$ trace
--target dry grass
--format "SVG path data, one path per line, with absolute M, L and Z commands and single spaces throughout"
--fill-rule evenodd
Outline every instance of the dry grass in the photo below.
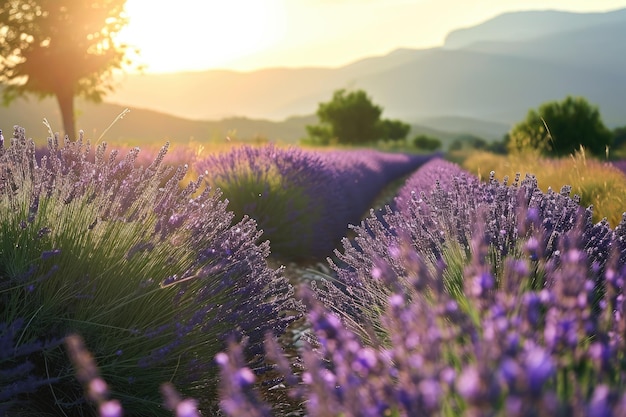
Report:
M 537 178 L 539 187 L 545 192 L 549 187 L 556 191 L 560 190 L 563 185 L 571 185 L 573 194 L 581 196 L 581 205 L 585 207 L 593 205 L 595 222 L 606 217 L 612 227 L 616 226 L 622 218 L 622 214 L 626 209 L 626 176 L 611 165 L 589 157 L 581 150 L 568 158 L 556 159 L 550 159 L 531 153 L 516 155 L 501 156 L 485 152 L 476 152 L 469 156 L 462 162 L 462 166 L 467 170 L 483 179 L 488 178 L 491 171 L 495 171 L 497 179 L 501 179 L 506 176 L 512 179 L 516 173 L 527 174 L 534 174 Z

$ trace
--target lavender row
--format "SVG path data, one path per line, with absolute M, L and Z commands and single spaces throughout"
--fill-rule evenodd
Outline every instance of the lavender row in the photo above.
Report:
M 358 222 L 363 214 L 369 209 L 373 200 L 389 182 L 416 169 L 432 156 L 421 155 L 388 154 L 369 150 L 320 152 L 307 151 L 297 148 L 284 149 L 270 145 L 263 147 L 241 147 L 224 154 L 211 156 L 197 164 L 197 169 L 205 173 L 210 183 L 221 190 L 238 218 L 248 215 L 257 221 L 264 234 L 263 238 L 270 241 L 273 254 L 279 257 L 294 260 L 318 259 L 331 253 L 342 236 L 346 233 L 348 224 Z
M 334 279 L 317 286 L 317 295 L 307 291 L 304 296 L 316 340 L 301 350 L 302 366 L 291 369 L 274 343 L 266 343 L 267 356 L 274 359 L 291 397 L 302 402 L 308 416 L 345 415 L 379 416 L 384 415 L 472 416 L 481 415 L 527 416 L 532 415 L 613 416 L 626 414 L 625 377 L 626 322 L 624 316 L 624 285 L 626 277 L 624 242 L 625 219 L 612 231 L 605 222 L 591 223 L 591 209 L 580 208 L 576 197 L 570 198 L 568 188 L 542 193 L 531 175 L 510 185 L 492 179 L 484 185 L 451 163 L 433 160 L 408 180 L 399 212 L 388 211 L 384 223 L 372 217 L 355 228 L 356 240 L 344 240 L 344 253 L 338 252 Z M 235 377 L 247 373 L 236 347 L 220 356 L 222 371 L 222 407 L 228 415 L 249 416 L 274 415 L 271 405 L 263 404 L 250 381 Z M 434 169 L 443 177 L 427 173 L 423 169 Z M 436 178 L 434 185 L 423 178 Z
M 559 253 L 557 248 L 563 235 L 578 225 L 582 234 L 581 243 L 597 275 L 603 272 L 611 249 L 624 246 L 617 236 L 624 231 L 621 225 L 613 232 L 606 221 L 592 224 L 592 208 L 582 209 L 577 196 L 569 197 L 569 187 L 565 187 L 558 193 L 550 190 L 545 194 L 538 188 L 536 178 L 528 174 L 522 181 L 518 176 L 509 186 L 506 179 L 501 184 L 492 177 L 488 183 L 481 182 L 455 165 L 443 160 L 434 160 L 415 173 L 397 195 L 397 211 L 388 210 L 382 221 L 372 216 L 354 229 L 357 237 L 352 240 L 343 239 L 344 253 L 337 252 L 337 264 L 331 263 L 341 281 L 346 283 L 352 291 L 363 293 L 356 297 L 375 301 L 361 283 L 366 282 L 377 259 L 385 259 L 393 266 L 390 253 L 402 239 L 409 241 L 418 254 L 434 265 L 443 262 L 448 264 L 446 283 L 451 291 L 460 291 L 462 279 L 462 268 L 472 254 L 471 244 L 476 227 L 480 226 L 481 236 L 489 246 L 488 256 L 494 277 L 503 270 L 505 257 L 519 255 L 522 243 L 530 239 L 533 231 L 538 228 L 542 231 L 541 240 L 534 243 L 545 257 L 551 258 L 554 253 Z M 422 180 L 431 176 L 425 170 L 439 173 L 442 179 L 432 183 Z M 624 261 L 623 256 L 619 256 L 620 266 Z M 393 272 L 403 274 L 399 269 Z
M 248 359 L 261 352 L 265 331 L 280 333 L 299 315 L 300 308 L 293 300 L 292 289 L 282 272 L 268 267 L 269 244 L 258 244 L 259 232 L 254 221 L 246 217 L 235 223 L 219 193 L 208 188 L 201 190 L 202 177 L 183 188 L 179 187 L 188 167 L 169 168 L 161 163 L 167 151 L 166 145 L 150 166 L 136 166 L 137 148 L 121 159 L 115 151 L 107 153 L 106 144 L 99 145 L 94 152 L 82 139 L 60 145 L 58 137 L 49 138 L 47 155 L 37 160 L 33 141 L 26 138 L 24 130 L 17 126 L 9 146 L 0 145 L 0 352 L 0 410 L 9 413 L 30 413 L 89 414 L 89 408 L 59 342 L 69 333 L 79 333 L 101 367 L 103 379 L 112 383 L 111 395 L 131 413 L 158 415 L 161 411 L 158 389 L 163 381 L 172 381 L 183 393 L 201 398 L 200 406 L 207 410 L 216 402 L 215 383 L 217 369 L 211 358 L 232 338 L 249 340 Z
M 354 224 L 359 223 L 362 217 L 370 208 L 372 202 L 388 184 L 415 171 L 438 154 L 422 155 L 395 153 L 387 153 L 366 149 L 352 151 L 336 150 L 320 154 L 336 173 L 335 186 L 343 197 L 341 201 L 344 213 L 342 224 L 344 232 L 348 224 Z
M 398 209 L 403 210 L 407 209 L 410 201 L 424 193 L 428 194 L 437 186 L 447 190 L 456 182 L 460 181 L 469 183 L 468 186 L 474 187 L 478 186 L 479 180 L 473 175 L 464 170 L 456 164 L 441 158 L 433 158 L 410 176 L 402 187 L 398 191 L 395 201 L 395 205 Z

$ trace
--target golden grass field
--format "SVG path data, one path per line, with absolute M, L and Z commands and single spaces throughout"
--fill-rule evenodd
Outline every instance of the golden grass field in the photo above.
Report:
M 496 178 L 500 180 L 507 176 L 512 181 L 517 173 L 521 174 L 523 179 L 525 174 L 533 174 L 537 177 L 539 187 L 545 192 L 550 188 L 558 192 L 563 185 L 571 185 L 573 194 L 581 196 L 581 205 L 585 207 L 593 204 L 594 214 L 594 222 L 606 217 L 613 228 L 619 223 L 626 208 L 626 175 L 606 162 L 586 156 L 583 150 L 567 158 L 555 159 L 547 158 L 531 153 L 504 156 L 485 152 L 474 152 L 468 155 L 460 165 L 483 180 L 488 179 L 491 171 L 495 171 Z

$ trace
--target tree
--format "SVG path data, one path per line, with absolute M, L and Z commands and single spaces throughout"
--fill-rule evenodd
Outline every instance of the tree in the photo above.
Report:
M 314 141 L 321 144 L 327 144 L 333 141 L 348 144 L 359 144 L 371 142 L 380 138 L 380 119 L 382 108 L 373 104 L 365 92 L 361 90 L 348 93 L 344 88 L 334 92 L 332 100 L 328 102 L 319 104 L 317 114 L 321 125 L 306 125 L 307 131 Z
M 423 134 L 419 134 L 413 138 L 413 145 L 417 148 L 423 150 L 429 151 L 433 151 L 438 149 L 442 147 L 442 143 L 440 139 L 430 136 Z
M 626 143 L 626 126 L 622 126 L 614 129 L 612 133 L 613 135 L 613 140 L 612 144 L 614 148 L 619 148 L 623 147 Z
M 606 147 L 611 145 L 613 137 L 612 133 L 602 122 L 598 108 L 590 104 L 585 98 L 568 96 L 561 102 L 552 101 L 542 104 L 538 110 L 531 109 L 528 113 L 525 120 L 514 126 L 510 133 L 509 150 L 513 152 L 534 149 L 545 155 L 558 156 L 570 155 L 582 146 L 590 153 L 596 155 L 601 155 L 605 153 Z
M 111 78 L 112 71 L 130 63 L 126 55 L 129 46 L 115 44 L 114 37 L 128 21 L 123 12 L 126 0 L 102 0 L 96 1 L 68 0 L 13 0 L 0 3 L 0 83 L 4 84 L 3 101 L 6 106 L 17 97 L 34 92 L 38 97 L 55 96 L 61 111 L 65 134 L 75 139 L 74 97 L 79 96 L 98 103 L 105 93 L 113 89 Z
M 510 137 L 508 133 L 506 133 L 501 140 L 492 142 L 488 144 L 486 150 L 493 153 L 502 155 L 506 155 L 508 152 Z
M 401 141 L 405 140 L 411 129 L 410 125 L 399 120 L 383 119 L 379 121 L 378 127 L 380 138 L 387 140 L 394 141 Z

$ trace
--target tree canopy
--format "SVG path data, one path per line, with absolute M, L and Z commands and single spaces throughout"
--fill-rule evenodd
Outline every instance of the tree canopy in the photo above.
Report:
M 314 143 L 327 144 L 334 142 L 346 144 L 361 144 L 370 143 L 378 139 L 399 140 L 404 140 L 410 131 L 410 126 L 398 120 L 381 119 L 382 108 L 372 102 L 369 96 L 362 90 L 348 92 L 344 88 L 334 92 L 332 99 L 328 102 L 320 103 L 317 112 L 320 124 L 306 126 L 307 131 Z
M 524 120 L 513 127 L 509 134 L 509 150 L 513 152 L 534 149 L 545 155 L 558 156 L 570 155 L 582 146 L 590 153 L 596 155 L 601 155 L 605 153 L 606 147 L 611 145 L 613 137 L 611 132 L 602 121 L 598 108 L 590 104 L 585 98 L 568 96 L 562 102 L 553 101 L 542 104 L 538 110 L 531 109 Z
M 626 126 L 622 126 L 615 128 L 613 131 L 613 146 L 616 148 L 620 148 L 625 146 L 626 144 Z
M 71 0 L 13 0 L 0 3 L 0 83 L 5 84 L 2 93 L 4 104 L 8 105 L 14 99 L 27 93 L 33 93 L 39 97 L 55 96 L 60 107 L 65 134 L 75 138 L 74 97 L 79 96 L 95 102 L 101 101 L 104 94 L 113 89 L 112 71 L 130 63 L 127 57 L 128 46 L 115 43 L 114 36 L 128 23 L 124 13 L 125 0 L 105 0 L 93 1 Z
M 405 140 L 411 129 L 410 125 L 399 120 L 383 119 L 379 121 L 378 126 L 380 138 L 387 140 L 394 141 L 398 141 Z
M 442 141 L 438 138 L 424 134 L 418 134 L 413 138 L 412 142 L 415 147 L 419 149 L 429 151 L 433 151 L 438 149 L 442 147 Z

